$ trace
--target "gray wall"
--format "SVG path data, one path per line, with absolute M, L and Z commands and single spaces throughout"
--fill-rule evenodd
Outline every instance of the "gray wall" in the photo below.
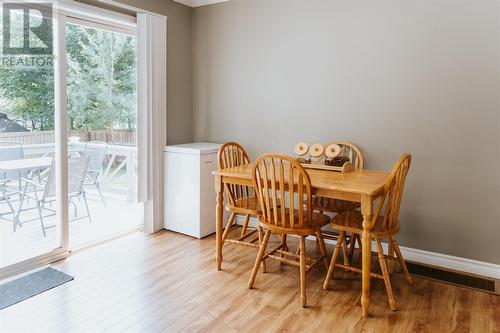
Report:
M 300 140 L 312 143 L 340 139 L 353 141 L 366 153 L 367 168 L 389 170 L 402 152 L 410 152 L 414 157 L 408 180 L 401 218 L 400 243 L 406 246 L 500 264 L 500 33 L 499 2 L 495 0 L 429 0 L 411 1 L 389 0 L 370 1 L 304 0 L 233 0 L 229 2 L 193 9 L 194 105 L 194 139 L 221 142 L 234 139 L 247 147 L 253 158 L 266 151 L 292 153 L 294 144 Z
M 114 0 L 127 5 L 167 16 L 167 111 L 167 140 L 168 144 L 176 144 L 180 143 L 191 142 L 193 137 L 193 105 L 192 44 L 191 40 L 192 36 L 192 10 L 191 8 L 170 0 Z

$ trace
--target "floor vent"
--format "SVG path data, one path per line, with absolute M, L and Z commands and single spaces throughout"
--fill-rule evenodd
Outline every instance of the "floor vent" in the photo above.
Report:
M 485 291 L 491 293 L 499 294 L 500 292 L 496 286 L 498 283 L 493 279 L 486 278 L 467 275 L 464 273 L 452 272 L 437 268 L 407 262 L 407 266 L 410 273 L 423 277 L 448 283 Z

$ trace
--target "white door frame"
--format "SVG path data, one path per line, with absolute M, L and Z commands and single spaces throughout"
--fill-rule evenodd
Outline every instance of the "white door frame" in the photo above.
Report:
M 46 253 L 7 266 L 0 269 L 0 279 L 4 278 L 59 260 L 69 257 L 68 240 L 68 170 L 66 157 L 68 152 L 67 145 L 67 95 L 65 33 L 65 16 L 56 11 L 53 13 L 54 69 L 54 94 L 55 162 L 56 188 L 56 212 L 57 244 L 54 249 Z
M 88 24 L 98 25 L 104 28 L 135 35 L 136 23 L 135 17 L 130 16 L 71 1 L 57 0 L 53 3 L 54 33 L 54 51 L 55 55 L 54 78 L 55 136 L 55 141 L 56 197 L 56 221 L 58 246 L 49 252 L 0 268 L 0 279 L 14 275 L 66 258 L 70 255 L 68 228 L 68 176 L 67 157 L 68 151 L 67 144 L 68 140 L 67 121 L 67 83 L 66 42 L 66 22 L 76 22 L 81 20 Z

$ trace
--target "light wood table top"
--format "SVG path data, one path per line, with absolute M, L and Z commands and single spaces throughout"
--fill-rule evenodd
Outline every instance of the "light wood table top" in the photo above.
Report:
M 313 189 L 319 190 L 338 191 L 354 194 L 358 194 L 375 195 L 381 191 L 390 173 L 382 171 L 367 170 L 359 171 L 353 171 L 346 173 L 337 172 L 328 170 L 305 169 L 310 177 Z M 214 176 L 219 176 L 227 178 L 233 181 L 251 185 L 252 178 L 251 173 L 253 164 L 251 163 L 246 165 L 219 170 L 213 172 Z

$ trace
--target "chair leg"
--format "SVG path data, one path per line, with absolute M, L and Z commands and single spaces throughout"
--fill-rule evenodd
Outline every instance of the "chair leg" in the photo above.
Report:
M 264 235 L 263 230 L 263 229 L 259 224 L 258 229 L 259 244 L 260 246 L 263 242 Z M 262 273 L 266 273 L 267 270 L 266 265 L 266 260 L 262 260 L 260 267 Z
M 346 242 L 346 238 L 344 236 L 344 240 L 341 245 L 343 257 L 344 264 L 345 266 L 349 266 L 350 265 L 349 262 L 347 246 Z
M 389 238 L 388 247 L 388 256 L 390 257 L 394 257 L 395 255 L 393 244 L 391 240 Z M 393 260 L 389 260 L 388 262 L 387 260 L 387 265 L 389 273 L 390 274 L 392 274 L 394 271 L 394 265 Z
M 234 222 L 236 215 L 235 213 L 231 213 L 231 214 L 226 225 L 222 238 L 222 243 L 223 245 L 225 240 L 226 240 L 229 233 Z
M 42 206 L 40 201 L 37 201 L 37 205 L 39 217 L 43 234 L 44 237 L 46 237 L 46 233 L 44 224 L 43 220 L 42 211 Z
M 384 256 L 381 240 L 380 238 L 377 238 L 376 241 L 378 255 L 379 261 L 387 292 L 389 300 L 389 305 L 392 311 L 396 311 L 396 301 L 395 301 L 393 293 L 388 270 L 385 257 Z
M 318 242 L 321 255 L 322 255 L 326 270 L 327 268 L 327 271 L 329 267 L 328 262 L 328 256 L 326 248 L 323 237 L 321 231 L 318 231 L 316 234 L 317 240 Z
M 92 223 L 92 221 L 89 208 L 86 196 L 86 192 L 82 192 L 82 195 L 88 218 L 90 223 Z
M 243 237 L 246 233 L 248 227 L 250 216 L 249 214 L 246 214 L 244 218 L 243 225 L 241 233 L 241 237 Z
M 254 284 L 256 275 L 257 273 L 266 249 L 269 239 L 271 232 L 270 230 L 266 230 L 262 244 L 260 246 L 259 250 L 251 275 L 250 279 L 248 283 L 248 289 L 252 289 Z
M 305 247 L 305 236 L 300 236 L 300 298 L 302 307 L 306 307 L 307 300 L 306 293 L 306 268 Z
M 104 206 L 105 207 L 106 207 L 106 203 L 104 199 L 104 197 L 100 188 L 99 182 L 96 182 L 95 185 L 97 189 L 100 196 L 102 202 Z
M 398 257 L 401 268 L 405 276 L 405 278 L 409 285 L 412 285 L 412 281 L 411 276 L 407 268 L 406 264 L 402 255 L 398 244 L 395 238 L 391 236 L 390 239 L 390 243 L 392 243 L 392 245 L 397 257 Z
M 352 263 L 353 259 L 354 252 L 356 243 L 357 236 L 356 234 L 352 234 L 352 235 L 349 242 L 349 249 L 348 254 L 349 262 Z
M 332 278 L 335 266 L 338 256 L 340 252 L 341 244 L 345 239 L 345 231 L 341 231 L 338 237 L 337 241 L 328 270 L 323 286 L 323 289 L 326 290 L 329 288 L 331 278 Z
M 74 215 L 73 217 L 75 218 L 78 216 L 77 207 L 77 206 L 72 200 L 71 198 L 68 203 L 68 209 L 69 211 L 69 206 L 73 205 L 74 212 L 73 216 Z
M 285 235 L 284 244 L 284 249 L 285 251 L 289 251 L 288 245 L 287 242 L 287 235 Z
M 281 234 L 281 237 L 280 250 L 286 251 L 287 243 L 287 234 Z M 280 257 L 283 258 L 286 256 L 282 253 L 280 253 Z M 281 261 L 280 260 L 280 265 L 284 264 Z
M 5 200 L 8 205 L 12 215 L 13 215 L 13 232 L 17 231 L 16 230 L 16 226 L 18 222 L 17 218 L 17 214 L 10 201 L 10 199 L 7 194 L 6 185 L 4 184 L 3 183 L 1 192 L 4 200 Z M 22 199 L 22 195 L 20 198 L 20 202 Z
M 363 262 L 363 242 L 361 242 L 361 237 L 358 235 L 356 235 L 356 241 L 358 242 L 359 250 L 359 262 Z

